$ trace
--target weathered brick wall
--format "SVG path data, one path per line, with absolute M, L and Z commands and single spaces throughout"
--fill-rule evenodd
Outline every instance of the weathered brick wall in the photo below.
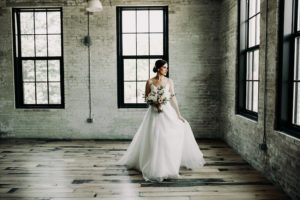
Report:
M 116 26 L 116 5 L 169 5 L 169 60 L 170 76 L 174 81 L 180 108 L 182 114 L 190 123 L 196 137 L 201 138 L 210 138 L 219 137 L 218 114 L 219 93 L 218 76 L 220 59 L 218 46 L 219 42 L 218 32 L 219 28 L 219 13 L 221 1 L 217 0 L 173 0 L 141 1 L 101 0 L 104 7 L 102 12 L 91 15 L 90 20 L 91 37 L 93 41 L 91 48 L 91 79 L 92 101 L 92 116 L 95 122 L 89 125 L 86 121 L 89 113 L 88 108 L 87 48 L 82 44 L 81 40 L 87 33 L 87 16 L 85 12 L 86 0 L 49 0 L 45 2 L 38 0 L 1 0 L 0 23 L 0 137 L 9 137 L 28 138 L 32 137 L 47 138 L 132 138 L 141 122 L 147 109 L 117 109 L 117 102 Z M 11 7 L 25 7 L 29 6 L 63 6 L 63 21 L 64 39 L 65 109 L 28 110 L 22 109 L 15 109 L 14 96 L 14 74 L 12 58 L 12 46 Z
M 221 92 L 220 111 L 222 122 L 220 126 L 221 133 L 228 144 L 232 147 L 246 160 L 254 167 L 263 173 L 266 177 L 282 187 L 286 193 L 290 195 L 293 199 L 300 199 L 299 187 L 300 179 L 299 173 L 300 163 L 300 140 L 285 134 L 274 129 L 275 125 L 276 87 L 278 74 L 276 74 L 277 68 L 281 66 L 278 62 L 278 39 L 279 17 L 279 0 L 269 0 L 268 23 L 268 37 L 267 66 L 265 61 L 266 43 L 266 22 L 265 12 L 266 6 L 266 0 L 262 0 L 261 7 L 261 22 L 260 67 L 259 100 L 258 121 L 251 120 L 236 114 L 236 84 L 237 56 L 238 6 L 236 0 L 226 0 L 222 2 L 221 27 L 220 31 L 222 40 L 221 44 L 222 48 L 221 53 L 222 57 L 221 72 Z M 262 143 L 264 127 L 264 96 L 265 66 L 267 71 L 266 76 L 266 129 L 268 150 L 266 152 L 259 150 L 259 144 Z
M 300 140 L 274 130 L 277 74 L 276 73 L 278 53 L 278 17 L 279 11 L 278 0 L 269 0 L 268 63 L 266 67 L 267 73 L 267 88 L 266 127 L 268 151 L 264 152 L 257 147 L 262 141 L 263 135 L 265 48 L 265 0 L 262 0 L 261 13 L 260 75 L 259 94 L 259 117 L 257 122 L 238 115 L 235 110 L 237 55 L 237 13 L 238 9 L 236 0 L 180 0 L 134 1 L 108 0 L 102 1 L 104 8 L 102 12 L 94 14 L 90 17 L 91 29 L 91 36 L 93 40 L 91 65 L 92 75 L 91 79 L 92 89 L 92 116 L 95 122 L 91 124 L 85 123 L 88 115 L 87 62 L 87 48 L 80 42 L 87 32 L 87 16 L 85 10 L 86 0 L 48 0 L 46 4 L 36 0 L 0 0 L 0 133 L 0 137 L 76 138 L 132 138 L 142 120 L 146 109 L 117 109 L 116 28 L 116 5 L 169 5 L 169 30 L 170 76 L 174 81 L 181 111 L 183 115 L 190 123 L 197 138 L 209 137 L 214 138 L 222 137 L 254 167 L 275 183 L 279 185 L 291 196 L 295 199 L 299 198 L 299 155 Z M 26 6 L 63 6 L 64 40 L 64 48 L 65 96 L 66 108 L 62 110 L 35 110 L 15 109 L 14 102 L 14 87 L 12 55 L 11 18 L 11 7 L 23 7 Z

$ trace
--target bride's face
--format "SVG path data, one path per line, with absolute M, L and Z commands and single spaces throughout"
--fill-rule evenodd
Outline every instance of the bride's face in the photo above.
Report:
M 166 75 L 168 71 L 168 64 L 167 63 L 165 64 L 161 67 L 158 69 L 158 72 L 165 76 L 166 76 Z

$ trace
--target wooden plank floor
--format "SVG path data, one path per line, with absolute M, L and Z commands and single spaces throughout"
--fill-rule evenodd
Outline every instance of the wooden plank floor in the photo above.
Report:
M 250 200 L 289 199 L 281 190 L 273 185 L 257 171 L 255 170 L 237 154 L 225 143 L 219 140 L 202 140 L 198 142 L 207 163 L 203 168 L 193 171 L 181 168 L 181 178 L 168 180 L 162 183 L 145 182 L 139 172 L 132 170 L 126 170 L 126 167 L 114 165 L 125 151 L 130 141 L 72 140 L 44 140 L 22 139 L 1 139 L 0 144 L 0 200 L 89 200 L 93 199 L 114 200 L 120 199 L 163 200 Z

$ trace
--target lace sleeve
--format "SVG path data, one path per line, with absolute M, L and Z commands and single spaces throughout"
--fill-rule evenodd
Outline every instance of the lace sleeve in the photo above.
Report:
M 178 116 L 181 116 L 179 109 L 177 100 L 175 94 L 173 81 L 170 79 L 170 90 L 169 90 L 171 95 L 173 95 L 170 101 L 172 106 L 176 112 Z

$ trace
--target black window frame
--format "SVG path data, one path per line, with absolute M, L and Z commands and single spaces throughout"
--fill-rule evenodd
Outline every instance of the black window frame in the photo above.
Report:
M 118 108 L 146 108 L 149 106 L 145 103 L 124 103 L 124 78 L 123 59 L 163 59 L 168 62 L 169 58 L 168 35 L 168 6 L 117 6 L 116 8 L 117 18 L 116 16 L 117 34 L 117 76 L 118 82 L 117 80 L 118 86 L 117 84 L 118 92 Z M 122 10 L 163 10 L 163 55 L 161 56 L 156 55 L 140 56 L 141 55 L 126 56 L 122 55 Z M 169 69 L 166 76 L 169 77 Z M 135 80 L 136 84 L 139 80 Z
M 248 0 L 239 0 L 238 3 L 238 44 L 237 53 L 238 57 L 237 72 L 237 94 L 236 98 L 237 102 L 236 107 L 236 113 L 257 121 L 258 119 L 258 113 L 251 110 L 246 109 L 246 87 L 247 79 L 246 81 L 247 67 L 247 52 L 253 52 L 253 55 L 256 50 L 260 51 L 260 44 L 250 47 L 248 47 L 249 38 L 249 20 L 254 17 L 261 13 L 260 11 L 249 18 L 249 7 Z M 259 90 L 259 70 L 258 73 L 258 80 L 251 80 L 258 82 L 258 92 Z M 259 103 L 259 92 L 258 94 L 257 100 Z M 260 69 L 258 62 L 258 70 Z M 259 55 L 258 58 L 259 60 Z
M 277 110 L 276 117 L 277 115 L 276 129 L 284 132 L 295 137 L 300 138 L 300 126 L 292 123 L 293 107 L 293 97 L 294 57 L 294 53 L 295 38 L 300 36 L 300 31 L 297 31 L 297 13 L 298 5 L 300 2 L 299 0 L 280 0 L 280 12 L 279 45 L 279 65 L 278 72 L 277 97 Z
M 14 68 L 15 96 L 15 107 L 25 109 L 61 109 L 65 108 L 64 89 L 64 63 L 63 56 L 64 58 L 63 51 L 64 53 L 63 46 L 63 12 L 62 7 L 40 7 L 38 8 L 12 8 L 12 19 L 13 41 Z M 22 57 L 21 50 L 20 19 L 20 12 L 44 12 L 44 11 L 48 12 L 55 11 L 55 12 L 59 11 L 60 13 L 61 31 L 60 36 L 61 34 L 61 56 L 44 56 Z M 60 104 L 24 104 L 23 88 L 23 84 L 22 67 L 22 60 L 33 60 L 34 62 L 37 60 L 59 60 L 60 64 L 60 82 L 61 100 Z M 49 88 L 48 91 L 48 100 L 49 98 Z M 48 33 L 44 34 L 48 36 Z M 47 84 L 49 81 L 47 79 Z M 16 38 L 17 35 L 17 40 Z

